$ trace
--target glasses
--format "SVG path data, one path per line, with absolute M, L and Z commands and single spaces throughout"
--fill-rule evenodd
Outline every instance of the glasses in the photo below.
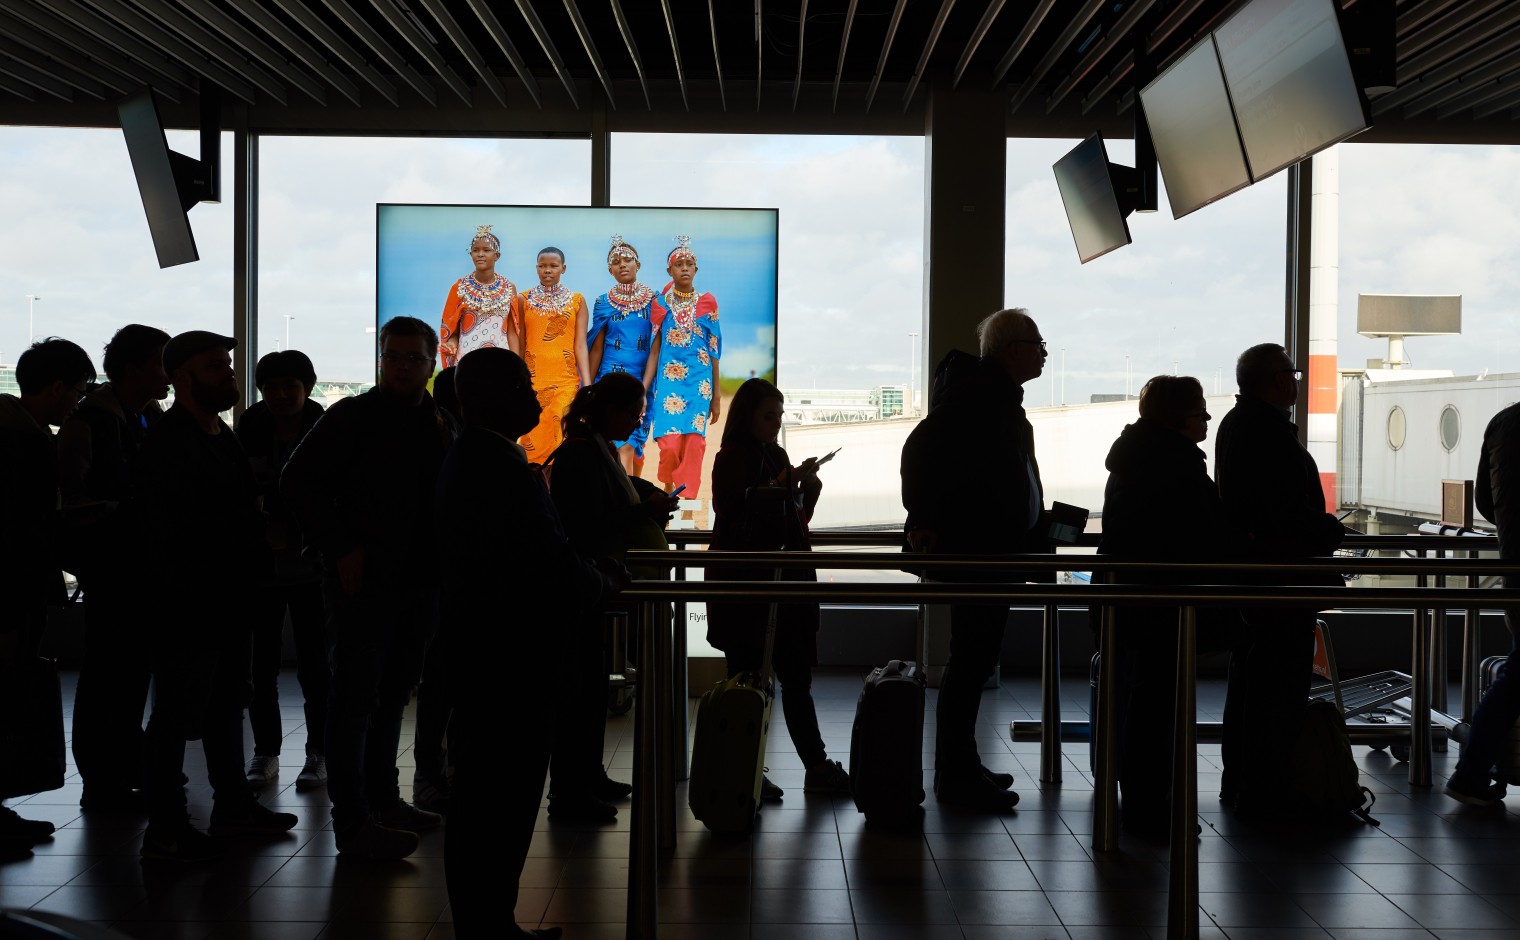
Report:
M 1013 344 L 1021 344 L 1019 343 L 1038 345 L 1043 352 L 1047 349 L 1047 342 L 1043 340 L 1016 339 L 1010 342 Z
M 1304 372 L 1302 369 L 1294 368 L 1283 369 L 1279 372 L 1292 375 L 1294 379 L 1299 380 L 1303 379 Z
M 1184 416 L 1188 419 L 1201 419 L 1205 421 L 1211 420 L 1211 415 L 1206 411 L 1197 411 L 1195 412 L 1189 412 Z
M 388 352 L 381 355 L 382 362 L 397 364 L 402 363 L 415 366 L 422 366 L 431 361 L 431 357 L 415 353 L 405 354 Z

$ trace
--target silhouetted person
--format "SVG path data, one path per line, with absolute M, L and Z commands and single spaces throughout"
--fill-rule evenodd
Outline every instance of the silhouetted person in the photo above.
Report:
M 447 745 L 447 733 L 452 711 L 444 676 L 445 653 L 442 647 L 443 639 L 436 631 L 426 651 L 421 682 L 417 690 L 413 754 L 415 763 L 412 785 L 413 801 L 418 808 L 441 814 L 447 814 L 451 792 Z M 455 388 L 456 366 L 450 366 L 439 371 L 433 379 L 432 395 L 437 406 L 459 421 L 460 407 Z
M 248 712 L 255 750 L 245 773 L 249 783 L 258 791 L 277 780 L 283 735 L 278 686 L 284 623 L 288 612 L 297 659 L 297 680 L 302 692 L 306 732 L 305 762 L 295 781 L 298 791 L 326 784 L 325 738 L 330 682 L 320 561 L 314 550 L 308 552 L 294 513 L 279 491 L 279 475 L 292 453 L 324 413 L 324 408 L 310 397 L 316 382 L 315 366 L 303 352 L 288 349 L 264 355 L 255 366 L 255 381 L 263 399 L 241 414 L 236 433 L 253 466 L 262 499 L 266 539 L 275 560 L 270 580 L 260 588 L 252 651 L 253 696 Z
M 515 439 L 536 426 L 541 410 L 521 358 L 505 348 L 483 348 L 461 358 L 456 382 L 466 427 L 444 465 L 437 486 L 439 544 L 443 546 L 441 623 L 455 708 L 450 734 L 455 773 L 450 819 L 445 835 L 445 870 L 456 935 L 462 940 L 480 937 L 560 937 L 559 928 L 527 930 L 509 925 L 543 790 L 559 698 L 556 689 L 573 642 L 571 631 L 544 628 L 553 617 L 579 617 L 601 608 L 627 576 L 609 566 L 615 580 L 580 557 L 566 539 L 549 494 Z M 491 558 L 494 589 L 481 591 L 476 568 L 450 560 Z M 491 499 L 477 499 L 483 481 L 489 481 Z
M 143 719 L 150 683 L 147 625 L 135 610 L 140 589 L 135 577 L 143 534 L 129 524 L 119 508 L 129 494 L 132 466 L 148 428 L 163 414 L 157 403 L 169 395 L 169 382 L 161 358 L 170 334 L 148 325 L 130 324 L 119 329 L 105 348 L 103 363 L 108 382 L 97 387 L 60 428 L 57 438 L 60 486 L 65 506 L 90 516 L 91 522 L 80 529 L 70 555 L 85 596 L 86 643 L 77 683 L 73 717 L 72 749 L 84 785 L 79 805 L 87 811 L 143 812 Z
M 1237 362 L 1238 401 L 1220 424 L 1215 447 L 1217 483 L 1227 520 L 1247 535 L 1243 557 L 1249 561 L 1283 561 L 1329 555 L 1341 542 L 1345 527 L 1328 511 L 1317 464 L 1302 444 L 1290 415 L 1302 373 L 1279 344 L 1259 344 L 1243 352 Z M 1222 753 L 1225 769 L 1220 798 L 1248 816 L 1275 813 L 1291 769 L 1291 758 L 1306 711 L 1311 675 L 1316 609 L 1246 608 L 1242 612 L 1245 635 L 1231 662 Z M 1336 575 L 1243 576 L 1246 583 L 1344 586 Z
M 911 433 L 902 453 L 902 499 L 907 512 L 906 539 L 911 551 L 959 554 L 1043 553 L 1050 550 L 1032 428 L 1023 409 L 1023 385 L 1041 374 L 1047 354 L 1038 326 L 1022 308 L 998 311 L 978 323 L 979 362 L 962 353 L 953 351 L 937 369 L 929 413 Z M 1008 605 L 955 604 L 951 608 L 951 649 L 938 696 L 935 790 L 940 802 L 1001 811 L 1018 803 L 1010 775 L 991 773 L 980 761 L 975 738 L 982 687 L 995 670 L 1008 616 Z M 1030 580 L 1032 575 L 969 571 L 935 573 L 932 577 L 943 581 Z
M 1191 376 L 1160 375 L 1149 380 L 1139 392 L 1139 419 L 1125 428 L 1108 453 L 1100 553 L 1131 559 L 1168 562 L 1213 561 L 1239 547 L 1229 533 L 1216 486 L 1209 476 L 1201 443 L 1207 438 L 1209 416 L 1201 384 Z M 1123 828 L 1144 838 L 1165 839 L 1169 831 L 1179 607 L 1121 607 L 1117 613 L 1116 648 L 1103 667 L 1118 669 L 1119 780 L 1123 797 Z M 1236 612 L 1198 607 L 1200 650 L 1227 648 L 1234 639 Z M 1126 573 L 1121 581 L 1146 583 L 1198 583 L 1196 576 Z
M 238 341 L 203 330 L 175 335 L 164 348 L 163 365 L 175 388 L 175 402 L 146 436 L 133 469 L 133 515 L 148 535 L 143 557 L 153 562 L 141 572 L 140 611 L 148 623 L 153 679 L 153 705 L 145 736 L 149 824 L 140 849 L 144 857 L 197 861 L 220 855 L 220 845 L 190 823 L 182 774 L 187 741 L 200 738 L 215 802 L 209 824 L 214 835 L 290 830 L 298 821 L 296 815 L 272 811 L 257 802 L 242 773 L 242 713 L 250 698 L 250 654 L 253 605 L 270 563 L 256 481 L 243 448 L 218 414 L 236 405 L 240 394 L 230 354 Z
M 23 666 L 37 655 L 46 620 L 46 607 L 63 603 L 65 590 L 60 561 L 59 489 L 56 451 L 51 427 L 61 425 L 76 408 L 96 374 L 87 354 L 77 344 L 54 337 L 34 344 L 19 356 L 15 371 L 20 396 L 0 395 L 0 534 L 0 597 L 6 606 L 0 621 L 0 687 L 18 685 Z M 53 834 L 53 822 L 25 819 L 0 804 L 0 857 L 24 853 Z M 0 766 L 0 799 L 30 795 L 14 790 Z M 27 755 L 0 754 L 0 763 L 21 762 Z M 0 714 L 0 723 L 24 720 L 20 714 Z
M 1505 797 L 1506 785 L 1494 782 L 1491 770 L 1512 745 L 1512 730 L 1520 714 L 1520 675 L 1512 675 L 1508 669 L 1516 662 L 1515 649 L 1520 647 L 1520 629 L 1513 606 L 1504 608 L 1505 622 L 1511 634 L 1512 648 L 1503 668 L 1485 693 L 1472 719 L 1469 736 L 1444 793 L 1463 803 L 1487 806 Z M 1497 413 L 1485 430 L 1475 482 L 1475 500 L 1478 510 L 1497 527 L 1500 560 L 1520 561 L 1520 405 L 1511 405 Z M 1520 588 L 1520 576 L 1504 575 L 1504 588 L 1512 592 Z
M 280 484 L 309 542 L 321 551 L 332 654 L 332 689 L 327 734 L 328 785 L 338 852 L 378 859 L 410 856 L 419 843 L 415 833 L 438 827 L 440 816 L 418 809 L 401 797 L 397 761 L 403 712 L 420 677 L 426 645 L 436 625 L 439 563 L 435 549 L 433 494 L 439 468 L 455 434 L 453 420 L 438 408 L 425 389 L 434 367 L 438 341 L 431 327 L 413 317 L 396 317 L 381 326 L 379 384 L 364 394 L 334 403 L 287 462 Z M 454 509 L 461 517 L 477 510 L 474 501 Z

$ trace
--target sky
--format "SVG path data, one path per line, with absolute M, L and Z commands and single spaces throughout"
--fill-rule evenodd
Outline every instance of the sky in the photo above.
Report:
M 612 199 L 618 205 L 777 208 L 780 218 L 778 368 L 782 387 L 866 388 L 907 382 L 912 355 L 909 333 L 922 330 L 924 140 L 918 138 L 619 135 L 612 144 Z M 1052 350 L 1046 376 L 1030 387 L 1030 404 L 1086 401 L 1091 394 L 1136 391 L 1149 375 L 1177 370 L 1229 391 L 1235 355 L 1248 345 L 1280 339 L 1283 303 L 1285 188 L 1281 173 L 1177 221 L 1166 210 L 1129 217 L 1135 243 L 1085 265 L 1078 264 L 1050 167 L 1076 141 L 1014 140 L 1009 142 L 1005 302 L 1032 310 Z M 590 145 L 583 141 L 293 138 L 263 139 L 259 298 L 261 353 L 286 342 L 311 354 L 324 380 L 365 380 L 372 372 L 376 202 L 588 205 Z M 69 336 L 96 356 L 116 326 L 133 321 L 180 329 L 232 330 L 232 206 L 200 205 L 190 213 L 202 261 L 158 270 L 121 134 L 115 130 L 0 129 L 0 362 L 12 363 L 27 339 L 27 294 L 36 294 L 34 334 Z M 1456 293 L 1463 295 L 1463 336 L 1411 338 L 1407 349 L 1414 366 L 1469 373 L 1520 371 L 1520 182 L 1520 147 L 1349 145 L 1340 146 L 1338 327 L 1341 366 L 1359 368 L 1386 345 L 1354 334 L 1357 292 Z M 195 155 L 193 135 L 170 134 L 170 147 Z M 1111 141 L 1111 160 L 1130 162 L 1128 142 Z M 223 152 L 226 191 L 232 176 L 230 135 Z

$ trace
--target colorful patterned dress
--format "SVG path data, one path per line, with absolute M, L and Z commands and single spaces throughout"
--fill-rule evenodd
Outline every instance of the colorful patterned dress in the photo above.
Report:
M 563 441 L 563 417 L 580 384 L 580 375 L 576 359 L 576 316 L 583 299 L 580 293 L 561 288 L 551 293 L 535 286 L 521 295 L 520 308 L 524 360 L 532 377 L 532 384 L 542 409 L 540 423 L 519 441 L 531 463 L 543 463 Z
M 653 415 L 651 435 L 660 447 L 659 480 L 674 485 L 687 485 L 686 497 L 695 498 L 698 494 L 708 418 L 714 393 L 718 393 L 715 363 L 721 356 L 721 333 L 718 320 L 718 304 L 710 292 L 680 297 L 672 286 L 662 298 L 669 313 L 664 319 L 651 408 Z
M 474 348 L 507 347 L 508 328 L 518 321 L 520 300 L 517 289 L 511 281 L 500 275 L 489 285 L 481 285 L 471 273 L 460 279 L 449 289 L 440 323 L 439 334 L 442 361 L 441 369 L 456 365 L 459 358 Z M 451 339 L 456 340 L 456 348 L 452 353 L 444 349 Z
M 591 325 L 587 340 L 588 346 L 605 331 L 603 352 L 599 368 L 594 381 L 613 372 L 629 373 L 642 381 L 654 334 L 665 319 L 667 311 L 655 291 L 636 281 L 626 292 L 618 285 L 596 299 L 591 315 Z M 630 444 L 641 461 L 649 435 L 653 409 L 652 398 L 646 396 L 646 414 L 643 422 L 627 441 L 614 442 L 614 446 Z

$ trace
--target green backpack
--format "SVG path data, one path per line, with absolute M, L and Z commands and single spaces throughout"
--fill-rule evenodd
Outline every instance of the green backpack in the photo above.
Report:
M 1376 798 L 1369 789 L 1360 785 L 1358 770 L 1352 753 L 1344 718 L 1333 702 L 1313 701 L 1308 704 L 1303 725 L 1294 751 L 1291 775 L 1292 804 L 1308 815 L 1326 817 L 1349 813 L 1374 826 L 1381 824 L 1369 814 Z

